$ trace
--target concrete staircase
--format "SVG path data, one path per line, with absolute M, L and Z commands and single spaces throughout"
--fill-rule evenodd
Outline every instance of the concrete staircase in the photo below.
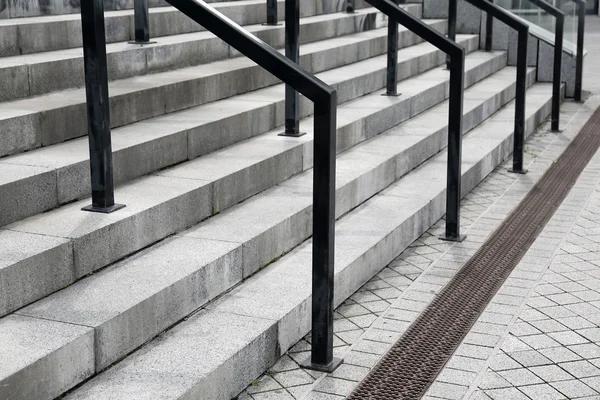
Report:
M 79 17 L 66 9 L 59 15 L 0 20 L 0 164 L 0 400 L 65 398 L 70 399 L 232 399 L 309 331 L 312 194 L 312 104 L 304 100 L 301 107 L 303 138 L 282 138 L 284 85 L 169 6 L 151 8 L 151 28 L 156 44 L 142 47 L 125 43 L 132 38 L 132 10 L 106 11 L 116 198 L 128 207 L 110 215 L 83 213 L 90 185 Z M 400 26 L 398 98 L 381 96 L 385 82 L 387 19 L 359 0 L 357 14 L 342 13 L 343 3 L 302 0 L 301 65 L 338 90 L 336 226 L 336 304 L 340 304 L 445 213 L 448 72 L 443 67 L 445 55 Z M 464 104 L 463 193 L 467 193 L 511 152 L 515 68 L 508 65 L 507 51 L 479 52 L 479 35 L 459 35 L 456 40 L 467 49 Z M 283 48 L 283 26 L 264 26 L 264 0 L 214 2 L 221 11 L 276 48 Z M 536 68 L 530 68 L 527 107 L 527 134 L 533 131 L 550 112 L 551 85 L 536 83 Z M 445 33 L 445 20 L 425 20 L 432 27 Z M 406 10 L 420 17 L 421 4 L 405 4 Z

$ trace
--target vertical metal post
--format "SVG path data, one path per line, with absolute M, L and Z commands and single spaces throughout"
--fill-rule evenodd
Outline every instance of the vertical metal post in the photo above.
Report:
M 456 34 L 457 12 L 457 0 L 449 0 L 448 5 L 449 3 L 448 16 L 448 38 L 453 41 L 456 41 Z M 447 54 L 447 58 L 446 65 L 447 69 L 451 69 L 451 56 Z
M 334 302 L 334 270 L 335 206 L 336 116 L 337 95 L 334 91 L 329 98 L 319 102 L 315 102 L 314 144 L 313 213 L 312 306 L 312 345 L 310 359 L 301 364 L 306 368 L 326 372 L 333 372 L 343 361 L 333 357 L 333 324 Z
M 278 0 L 267 0 L 266 5 L 267 22 L 263 25 L 278 25 Z
M 388 19 L 387 56 L 387 65 L 386 88 L 385 96 L 401 96 L 397 91 L 397 76 L 398 54 L 398 21 L 394 20 L 391 16 Z M 399 4 L 399 0 L 390 0 L 395 4 Z
M 81 3 L 81 13 L 87 108 L 88 130 L 90 157 L 92 197 L 92 205 L 82 208 L 86 211 L 109 213 L 117 210 L 125 206 L 115 204 L 114 199 L 113 173 L 110 122 L 108 83 L 103 0 L 86 0 Z
M 582 101 L 582 86 L 583 64 L 584 41 L 585 21 L 585 13 L 586 1 L 578 1 L 577 4 L 578 21 L 577 36 L 577 44 L 576 67 L 576 74 L 575 91 L 574 96 L 576 101 Z
M 129 43 L 134 44 L 146 44 L 155 43 L 150 41 L 149 24 L 149 13 L 148 0 L 134 0 L 134 28 L 135 32 L 134 41 L 130 41 Z
M 462 136 L 463 103 L 464 89 L 464 76 L 465 54 L 464 49 L 462 52 L 451 57 L 450 68 L 449 118 L 448 131 L 448 145 L 446 211 L 446 222 L 445 235 L 441 238 L 442 240 L 459 242 L 464 240 L 465 236 L 460 234 L 460 210 L 461 188 Z
M 346 3 L 346 12 L 349 13 L 355 13 L 355 0 L 347 0 Z
M 560 116 L 560 109 L 561 95 L 560 91 L 562 79 L 561 69 L 562 65 L 563 42 L 564 24 L 564 15 L 557 15 L 556 18 L 555 46 L 554 51 L 553 84 L 553 90 L 551 120 L 551 131 L 555 132 L 559 132 Z
M 299 33 L 300 17 L 299 4 L 300 0 L 286 0 L 285 15 L 285 51 L 286 57 L 295 63 L 299 63 Z M 285 96 L 285 131 L 279 136 L 287 136 L 298 137 L 305 134 L 300 132 L 299 123 L 299 93 L 289 85 L 286 85 Z
M 489 52 L 492 51 L 493 43 L 493 17 L 490 13 L 486 13 L 486 26 L 485 47 L 485 51 Z
M 524 145 L 525 135 L 525 113 L 526 91 L 527 67 L 527 53 L 529 30 L 528 28 L 518 32 L 517 67 L 515 110 L 514 135 L 513 162 L 513 167 L 509 172 L 524 174 L 528 171 L 523 168 Z

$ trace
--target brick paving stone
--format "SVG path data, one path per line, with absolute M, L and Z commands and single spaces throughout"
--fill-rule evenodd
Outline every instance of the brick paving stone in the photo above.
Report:
M 508 357 L 509 356 L 523 366 L 528 367 L 552 364 L 552 361 L 539 352 L 535 350 L 527 350 L 525 351 L 521 351 L 508 353 Z M 498 356 L 494 357 L 497 358 Z
M 486 394 L 490 396 L 494 400 L 530 400 L 524 393 L 513 387 L 508 388 L 487 390 Z

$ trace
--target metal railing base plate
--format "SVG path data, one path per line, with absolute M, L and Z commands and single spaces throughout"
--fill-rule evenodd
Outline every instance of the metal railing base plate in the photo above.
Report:
M 107 207 L 98 207 L 91 205 L 82 208 L 81 210 L 83 211 L 100 213 L 109 214 L 124 208 L 127 206 L 123 204 L 114 204 L 113 206 Z
M 310 357 L 300 365 L 302 368 L 321 372 L 330 373 L 334 372 L 339 366 L 343 364 L 343 360 L 339 358 L 333 358 L 332 362 L 328 365 L 314 364 L 311 361 Z

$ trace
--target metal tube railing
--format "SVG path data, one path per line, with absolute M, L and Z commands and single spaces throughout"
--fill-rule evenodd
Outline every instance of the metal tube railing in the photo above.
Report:
M 565 14 L 559 9 L 549 4 L 542 0 L 528 0 L 533 4 L 537 6 L 549 14 L 555 17 L 556 21 L 555 36 L 553 68 L 553 89 L 552 100 L 551 123 L 551 131 L 555 132 L 559 132 L 560 116 L 561 90 L 563 42 L 564 30 L 564 24 Z
M 355 0 L 347 0 L 346 2 L 346 6 L 345 8 L 347 13 L 355 13 Z
M 490 13 L 486 13 L 486 28 L 485 47 L 485 51 L 489 52 L 492 51 L 493 43 L 493 17 Z M 488 0 L 492 3 L 494 3 L 494 0 Z
M 489 17 L 496 18 L 518 32 L 517 55 L 517 68 L 516 87 L 515 110 L 514 140 L 513 151 L 513 167 L 509 172 L 524 174 L 527 172 L 523 167 L 523 159 L 525 132 L 525 114 L 527 67 L 527 53 L 529 30 L 528 25 L 500 7 L 486 0 L 465 0 L 469 3 L 487 13 Z
M 125 206 L 114 203 L 114 194 L 113 170 L 108 85 L 107 63 L 103 0 L 90 0 L 81 2 L 81 12 L 85 81 L 86 90 L 88 133 L 89 143 L 92 204 L 82 209 L 86 211 L 109 213 L 113 212 Z
M 586 0 L 573 0 L 577 5 L 578 22 L 577 33 L 577 44 L 576 67 L 576 76 L 574 97 L 576 101 L 582 101 L 582 87 L 583 71 L 584 41 L 586 6 Z
M 333 358 L 333 320 L 335 205 L 335 174 L 337 94 L 335 90 L 248 32 L 201 0 L 167 0 L 175 7 L 281 80 L 314 102 L 314 154 L 313 177 L 313 256 L 312 265 L 313 281 L 312 304 L 312 345 L 311 356 L 305 365 L 309 368 L 325 371 L 333 371 L 342 361 Z
M 264 25 L 278 25 L 278 0 L 267 0 L 266 5 L 266 9 L 267 21 Z
M 336 124 L 337 94 L 335 90 L 223 15 L 201 0 L 167 0 L 173 6 L 275 76 L 314 102 L 313 228 L 312 261 L 313 286 L 312 295 L 312 347 L 311 356 L 306 365 L 311 368 L 323 371 L 333 371 L 342 361 L 333 358 L 334 262 L 335 216 Z M 96 205 L 96 194 L 101 190 L 103 195 L 98 204 L 105 210 L 110 208 L 112 197 L 112 155 L 110 141 L 110 121 L 109 116 L 105 36 L 102 0 L 86 0 L 81 4 L 88 112 L 90 131 L 90 149 L 92 168 L 92 188 L 94 205 Z
M 397 91 L 397 84 L 398 46 L 398 22 L 394 20 L 392 16 L 388 16 L 389 20 L 388 22 L 387 49 L 387 59 L 386 82 L 386 96 L 401 96 Z M 399 0 L 390 0 L 393 4 L 397 5 L 399 4 Z
M 128 43 L 135 44 L 148 44 L 153 43 L 150 41 L 149 18 L 149 11 L 148 0 L 134 0 L 134 40 Z
M 448 140 L 447 187 L 446 202 L 446 228 L 442 240 L 459 241 L 463 240 L 464 236 L 460 234 L 461 165 L 462 137 L 463 98 L 464 90 L 464 74 L 465 52 L 462 47 L 422 22 L 420 19 L 414 17 L 401 8 L 391 0 L 365 0 L 370 4 L 389 17 L 390 23 L 399 23 L 451 57 L 450 74 Z
M 300 13 L 299 4 L 300 0 L 285 0 L 285 55 L 291 61 L 297 64 L 299 63 L 299 58 L 300 43 L 299 39 L 300 21 Z M 279 136 L 284 136 L 299 137 L 305 134 L 300 132 L 299 121 L 299 93 L 292 87 L 286 84 L 285 95 L 285 131 Z

